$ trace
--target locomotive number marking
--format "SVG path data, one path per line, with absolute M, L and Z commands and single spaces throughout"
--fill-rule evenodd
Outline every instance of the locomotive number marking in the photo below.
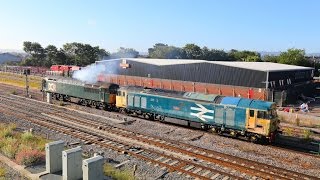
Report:
M 206 108 L 203 105 L 199 104 L 195 104 L 199 107 L 192 107 L 189 109 L 198 111 L 198 113 L 190 113 L 190 115 L 195 116 L 202 120 L 203 121 L 208 121 L 205 119 L 212 119 L 213 121 L 213 115 L 214 111 L 212 110 L 210 110 Z M 209 113 L 213 114 L 211 116 L 207 115 L 204 114 Z
M 56 92 L 56 84 L 50 83 L 48 83 L 48 90 L 54 92 Z

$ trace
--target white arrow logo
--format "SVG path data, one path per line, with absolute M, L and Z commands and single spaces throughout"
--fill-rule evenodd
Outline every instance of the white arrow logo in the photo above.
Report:
M 202 120 L 203 121 L 208 121 L 205 119 L 212 119 L 213 121 L 213 115 L 212 116 L 204 115 L 204 114 L 208 113 L 212 113 L 212 114 L 215 112 L 212 110 L 210 110 L 206 108 L 203 105 L 199 104 L 195 104 L 199 107 L 192 107 L 189 109 L 199 111 L 198 113 L 190 113 L 190 115 L 195 116 Z

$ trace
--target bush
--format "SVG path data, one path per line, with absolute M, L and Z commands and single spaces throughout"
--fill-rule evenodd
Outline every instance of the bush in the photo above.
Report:
M 16 128 L 16 125 L 15 124 L 11 124 L 7 126 L 6 127 L 2 125 L 1 124 L 0 133 L 0 138 L 4 138 L 11 137 L 13 136 L 13 132 Z
M 17 153 L 16 158 L 15 158 L 17 163 L 22 165 L 26 165 L 27 166 L 35 164 L 44 160 L 44 153 L 36 149 L 22 149 L 21 151 Z
M 7 156 L 7 157 L 11 159 L 14 158 L 16 153 L 18 149 L 19 144 L 17 139 L 11 137 L 7 137 L 9 138 L 6 138 L 2 140 L 3 142 L 1 149 L 2 153 Z
M 135 179 L 131 172 L 129 171 L 121 171 L 116 169 L 112 166 L 110 164 L 106 164 L 105 166 L 104 164 L 104 173 L 105 175 L 110 177 L 115 180 L 133 180 Z
M 30 132 L 26 132 L 22 134 L 21 135 L 21 140 L 24 142 L 30 142 L 34 140 L 35 140 L 35 139 L 34 135 Z
M 0 168 L 0 177 L 5 177 L 6 173 L 6 169 L 4 168 Z

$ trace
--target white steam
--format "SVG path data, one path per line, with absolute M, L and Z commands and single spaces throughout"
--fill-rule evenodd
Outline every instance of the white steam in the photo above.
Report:
M 101 73 L 105 71 L 105 66 L 100 64 L 92 64 L 85 67 L 80 70 L 74 72 L 72 77 L 81 81 L 88 83 L 96 83 L 98 79 L 98 77 Z

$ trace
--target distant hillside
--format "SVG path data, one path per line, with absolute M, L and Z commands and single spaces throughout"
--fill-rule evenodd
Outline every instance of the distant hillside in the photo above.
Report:
M 6 62 L 19 61 L 20 61 L 24 58 L 22 56 L 18 54 L 6 53 L 0 53 L 0 64 L 2 64 Z

